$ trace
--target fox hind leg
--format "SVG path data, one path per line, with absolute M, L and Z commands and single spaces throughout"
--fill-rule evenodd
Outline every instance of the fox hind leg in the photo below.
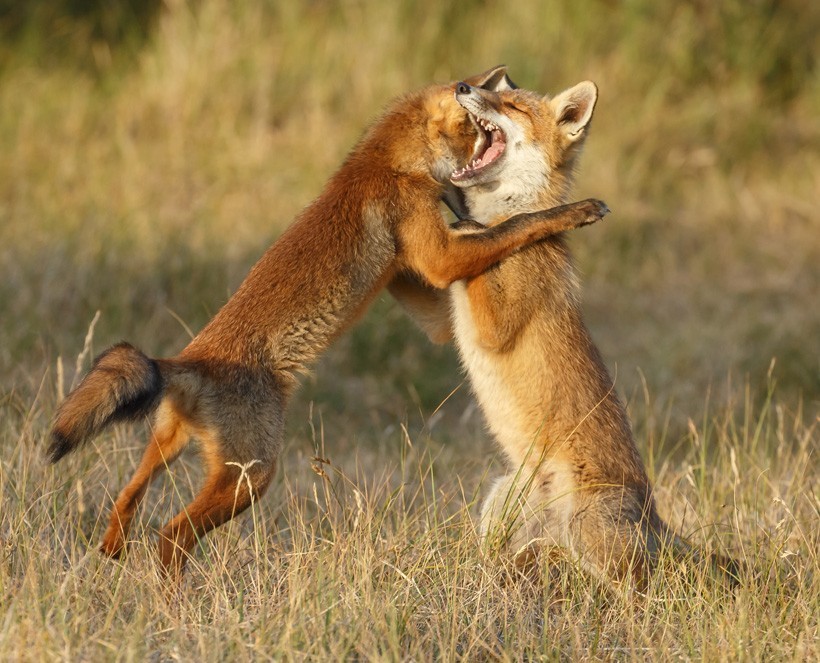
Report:
M 532 557 L 536 549 L 558 545 L 562 538 L 560 520 L 551 508 L 554 501 L 549 491 L 539 481 L 539 475 L 532 476 L 531 470 L 519 470 L 496 480 L 482 506 L 480 520 L 480 534 L 486 544 L 505 550 L 514 557 L 516 564 L 526 564 Z
M 241 469 L 232 464 L 213 462 L 203 487 L 190 504 L 170 521 L 160 532 L 159 547 L 160 561 L 168 574 L 178 575 L 186 563 L 188 554 L 198 539 L 211 530 L 230 520 L 247 508 L 264 493 L 274 473 L 275 463 L 265 466 L 254 465 Z
M 583 565 L 594 575 L 617 584 L 628 583 L 640 591 L 645 590 L 652 572 L 655 568 L 662 543 L 657 533 L 658 529 L 657 517 L 652 506 L 629 490 L 613 489 L 582 497 L 570 527 L 574 546 L 580 554 Z
M 189 440 L 178 416 L 169 405 L 162 404 L 156 420 L 155 428 L 138 467 L 129 483 L 121 491 L 114 505 L 100 550 L 111 557 L 118 557 L 124 549 L 128 532 L 136 510 L 150 483 L 171 463 L 179 456 Z

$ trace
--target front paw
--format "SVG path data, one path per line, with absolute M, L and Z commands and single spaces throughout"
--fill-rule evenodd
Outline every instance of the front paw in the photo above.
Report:
M 591 198 L 574 204 L 579 208 L 579 218 L 578 227 L 595 223 L 611 212 L 606 203 L 600 200 Z

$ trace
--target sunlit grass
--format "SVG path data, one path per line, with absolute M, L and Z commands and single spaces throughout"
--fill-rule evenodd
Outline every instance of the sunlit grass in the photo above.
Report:
M 657 574 L 643 597 L 603 586 L 566 559 L 530 578 L 520 578 L 504 560 L 480 545 L 473 516 L 486 482 L 487 444 L 442 444 L 434 436 L 412 439 L 397 429 L 387 442 L 392 448 L 329 449 L 322 440 L 327 433 L 314 420 L 310 442 L 291 445 L 271 493 L 241 517 L 207 537 L 198 548 L 181 585 L 162 579 L 154 552 L 156 530 L 191 496 L 200 477 L 197 464 L 183 458 L 153 489 L 139 511 L 127 555 L 119 562 L 105 559 L 95 552 L 112 498 L 135 465 L 142 442 L 141 430 L 122 429 L 57 467 L 46 467 L 39 448 L 43 422 L 5 403 L 0 466 L 0 530 L 3 544 L 0 589 L 6 617 L 0 627 L 0 657 L 11 658 L 131 659 L 152 656 L 214 659 L 271 657 L 334 659 L 349 657 L 427 660 L 431 658 L 609 657 L 667 661 L 671 657 L 742 660 L 781 657 L 805 660 L 817 655 L 817 621 L 820 505 L 816 491 L 816 428 L 805 426 L 773 402 L 749 406 L 739 414 L 706 414 L 703 427 L 692 425 L 693 442 L 677 461 L 663 461 L 656 472 L 657 497 L 663 516 L 699 546 L 731 552 L 748 570 L 734 592 L 709 576 L 681 574 L 671 567 Z M 708 430 L 714 452 L 704 467 L 700 450 Z
M 367 2 L 335 3 L 165 2 L 144 43 L 92 39 L 74 23 L 36 24 L 27 38 L 0 48 L 0 573 L 0 659 L 376 659 L 668 658 L 809 660 L 818 656 L 818 430 L 820 307 L 816 306 L 820 259 L 817 204 L 820 170 L 817 4 L 801 0 L 715 3 Z M 536 583 L 512 578 L 503 562 L 479 548 L 473 520 L 489 480 L 502 470 L 450 347 L 432 348 L 387 296 L 307 376 L 289 415 L 287 450 L 272 490 L 253 510 L 204 540 L 181 587 L 167 589 L 157 572 L 154 532 L 189 499 L 201 479 L 195 458 L 183 459 L 157 484 L 142 508 L 127 558 L 113 563 L 95 553 L 111 502 L 137 463 L 144 441 L 140 427 L 115 429 L 53 469 L 42 459 L 48 421 L 72 380 L 91 320 L 100 312 L 82 369 L 92 354 L 125 337 L 156 357 L 176 353 L 230 295 L 256 258 L 313 196 L 387 99 L 426 82 L 463 77 L 502 62 L 519 85 L 554 93 L 586 78 L 599 84 L 600 98 L 576 187 L 577 197 L 600 196 L 615 212 L 604 222 L 571 237 L 582 277 L 585 316 L 627 402 L 664 519 L 703 547 L 730 550 L 754 570 L 732 597 L 708 580 L 660 573 L 642 600 L 629 600 L 596 583 L 568 561 Z

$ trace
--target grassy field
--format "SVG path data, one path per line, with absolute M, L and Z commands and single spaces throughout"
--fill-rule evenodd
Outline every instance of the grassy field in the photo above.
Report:
M 17 10 L 0 22 L 0 625 L 1 660 L 431 659 L 808 660 L 820 656 L 820 488 L 817 456 L 820 391 L 820 79 L 818 73 L 820 6 L 808 0 L 667 3 L 442 1 L 245 3 L 168 1 L 140 17 L 115 2 L 105 11 Z M 104 561 L 95 552 L 111 501 L 137 464 L 146 431 L 141 427 L 120 427 L 54 468 L 43 462 L 48 424 L 56 405 L 96 352 L 125 337 L 154 356 L 174 354 L 219 308 L 263 251 L 314 196 L 385 101 L 409 88 L 477 73 L 502 61 L 520 85 L 553 94 L 585 78 L 598 83 L 600 99 L 576 187 L 577 197 L 600 196 L 615 212 L 604 222 L 571 238 L 584 286 L 584 313 L 629 409 L 664 519 L 702 546 L 728 550 L 754 569 L 732 596 L 710 581 L 661 573 L 637 602 L 601 586 L 568 562 L 536 583 L 510 577 L 502 562 L 480 548 L 473 524 L 479 501 L 501 466 L 451 347 L 431 347 L 386 294 L 304 382 L 289 416 L 288 441 L 278 480 L 255 510 L 205 539 L 182 586 L 167 590 L 156 572 L 153 532 L 192 495 L 200 476 L 196 457 L 183 458 L 145 499 L 130 554 L 120 562 Z

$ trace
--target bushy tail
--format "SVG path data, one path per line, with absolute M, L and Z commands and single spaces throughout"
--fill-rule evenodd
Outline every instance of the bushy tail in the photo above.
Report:
M 150 414 L 159 404 L 165 385 L 158 362 L 148 357 L 130 344 L 122 342 L 111 347 L 96 358 L 90 371 L 58 408 L 51 434 L 51 442 L 48 452 L 51 462 L 56 462 L 68 453 L 97 435 L 107 426 L 116 422 L 136 419 Z

